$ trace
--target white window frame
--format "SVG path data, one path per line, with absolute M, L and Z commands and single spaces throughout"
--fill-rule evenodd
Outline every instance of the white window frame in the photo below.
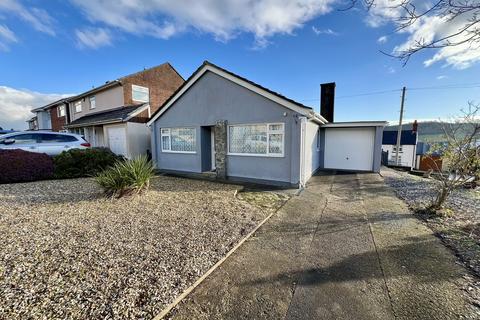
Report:
M 227 132 L 227 155 L 238 156 L 261 157 L 269 157 L 280 158 L 285 156 L 285 123 L 254 123 L 234 124 L 228 125 Z M 267 146 L 265 154 L 253 153 L 236 153 L 230 152 L 230 127 L 250 126 L 252 125 L 265 125 L 267 129 Z M 282 153 L 270 153 L 269 149 L 270 139 L 271 134 L 282 134 Z M 270 130 L 270 125 L 281 125 L 281 130 Z
M 179 151 L 171 150 L 172 146 L 171 141 L 171 130 L 174 129 L 193 129 L 194 131 L 194 144 L 195 150 L 197 147 L 197 131 L 195 127 L 162 127 L 164 128 L 160 128 L 160 139 L 161 149 L 163 153 L 167 153 L 188 154 L 195 154 L 197 153 L 196 149 L 195 151 Z M 163 142 L 163 137 L 169 137 L 169 149 L 164 149 Z M 164 130 L 168 130 L 168 133 L 163 133 Z
M 149 89 L 148 87 L 145 87 L 132 84 L 132 100 L 134 101 L 148 103 L 150 102 Z M 146 91 L 147 95 L 147 100 L 142 100 L 134 99 L 134 93 L 135 89 L 137 91 Z
M 94 95 L 92 96 L 90 96 L 89 99 L 90 109 L 95 109 L 96 107 L 96 96 Z M 94 102 L 93 106 L 92 104 L 92 99 Z
M 74 109 L 75 113 L 81 113 L 82 111 L 82 102 L 81 100 L 74 103 Z M 79 111 L 77 107 L 79 106 L 79 108 L 80 106 Z
M 66 116 L 66 107 L 65 105 L 61 105 L 57 107 L 57 117 L 62 117 Z M 62 115 L 60 110 L 63 109 L 63 115 Z

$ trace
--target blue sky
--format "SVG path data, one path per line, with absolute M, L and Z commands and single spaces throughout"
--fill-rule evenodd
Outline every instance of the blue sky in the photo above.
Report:
M 272 1 L 257 1 L 268 14 L 262 14 L 259 8 L 229 8 L 229 1 L 207 0 L 204 8 L 193 8 L 198 15 L 206 8 L 205 18 L 192 17 L 186 1 L 177 1 L 177 6 L 161 0 L 155 1 L 128 0 L 124 2 L 143 10 L 129 7 L 111 10 L 107 0 L 101 6 L 95 1 L 38 1 L 0 0 L 0 126 L 22 129 L 29 110 L 65 94 L 78 93 L 124 75 L 168 61 L 186 78 L 206 59 L 291 98 L 318 109 L 319 83 L 333 81 L 337 83 L 335 121 L 364 120 L 393 120 L 398 118 L 401 86 L 407 86 L 405 119 L 435 119 L 454 115 L 470 101 L 480 102 L 480 65 L 477 52 L 442 52 L 437 61 L 426 67 L 426 62 L 438 53 L 432 50 L 418 53 L 403 67 L 401 62 L 382 54 L 379 50 L 390 52 L 397 46 L 404 44 L 413 33 L 392 34 L 393 26 L 384 15 L 382 21 L 361 9 L 342 12 L 335 10 L 339 5 L 333 0 L 287 1 L 288 5 L 269 8 Z M 389 90 L 387 93 L 359 96 L 355 95 Z M 252 19 L 252 11 L 260 12 Z M 458 84 L 463 88 L 448 88 Z M 378 39 L 387 36 L 386 42 Z

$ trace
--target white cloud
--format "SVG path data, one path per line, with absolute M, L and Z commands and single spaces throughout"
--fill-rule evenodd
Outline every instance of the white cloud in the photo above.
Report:
M 0 50 L 3 51 L 8 51 L 9 49 L 8 45 L 7 44 L 12 42 L 16 42 L 18 41 L 15 35 L 8 27 L 4 25 L 0 25 Z
M 111 34 L 107 29 L 101 28 L 91 28 L 89 29 L 79 30 L 75 30 L 75 34 L 77 38 L 77 42 L 80 47 L 85 48 L 97 49 L 103 46 L 108 46 L 112 44 Z
M 312 26 L 312 28 L 313 32 L 317 35 L 319 35 L 323 34 L 336 36 L 340 34 L 339 33 L 334 31 L 333 30 L 328 28 L 326 29 L 319 29 L 314 26 Z
M 388 41 L 388 37 L 386 36 L 382 36 L 378 38 L 377 41 L 378 43 L 382 44 L 387 42 Z
M 465 26 L 475 13 L 473 12 L 469 14 L 464 14 L 453 19 L 449 16 L 431 15 L 425 15 L 420 18 L 413 24 L 401 32 L 408 35 L 407 39 L 402 43 L 394 48 L 393 53 L 400 53 L 411 48 L 415 48 L 419 43 L 428 43 L 456 33 Z M 435 49 L 433 56 L 424 61 L 424 65 L 427 67 L 439 62 L 444 62 L 446 66 L 451 66 L 457 69 L 464 69 L 469 67 L 480 60 L 480 47 L 465 40 L 469 37 L 468 31 L 473 31 L 477 26 L 473 25 L 467 32 L 463 32 L 456 36 L 449 39 L 450 43 L 458 43 L 458 45 L 451 46 Z M 404 14 L 404 10 L 396 5 L 405 0 L 377 0 L 376 5 L 370 11 L 366 20 L 367 24 L 373 27 L 377 27 L 389 22 L 398 27 L 399 23 L 398 19 Z M 418 6 L 425 3 L 420 1 L 412 0 Z M 444 41 L 438 44 L 445 44 L 448 42 Z
M 259 44 L 268 43 L 267 37 L 277 34 L 292 34 L 295 29 L 302 27 L 304 23 L 331 10 L 331 4 L 337 0 L 267 0 L 249 1 L 227 0 L 207 0 L 201 1 L 179 0 L 175 1 L 167 0 L 126 0 L 122 1 L 112 0 L 71 0 L 88 18 L 93 23 L 100 23 L 132 34 L 153 36 L 158 38 L 167 39 L 179 33 L 192 29 L 211 34 L 218 40 L 225 41 L 233 38 L 241 32 L 252 33 Z
M 0 127 L 7 129 L 13 128 L 14 129 L 25 129 L 27 126 L 26 121 L 34 115 L 31 111 L 33 109 L 70 95 L 66 94 L 47 94 L 26 90 L 20 90 L 5 86 L 0 86 Z
M 4 25 L 0 25 L 0 38 L 2 38 L 7 41 L 12 42 L 16 42 L 18 41 L 15 35 L 8 27 Z
M 53 36 L 56 34 L 53 27 L 53 20 L 50 16 L 45 10 L 29 6 L 28 8 L 24 6 L 17 0 L 0 0 L 0 12 L 2 11 L 10 13 L 15 15 L 27 22 L 36 30 Z
M 445 75 L 440 75 L 436 77 L 437 80 L 441 80 L 446 79 L 449 77 Z

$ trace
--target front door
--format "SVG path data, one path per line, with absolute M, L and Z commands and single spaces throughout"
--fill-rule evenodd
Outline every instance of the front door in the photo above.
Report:
M 211 163 L 212 171 L 216 170 L 215 157 L 216 153 L 215 152 L 215 136 L 214 127 L 212 127 L 211 130 Z

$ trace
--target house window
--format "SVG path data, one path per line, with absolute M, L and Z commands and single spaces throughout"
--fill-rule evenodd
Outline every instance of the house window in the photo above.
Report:
M 62 106 L 58 106 L 57 111 L 57 116 L 60 117 L 64 117 L 65 115 L 65 105 L 60 105 Z
M 90 103 L 90 109 L 95 109 L 96 107 L 96 98 L 95 96 L 91 96 L 89 99 Z
M 132 85 L 132 100 L 140 102 L 149 102 L 149 88 L 144 87 L 135 85 Z
M 75 102 L 74 106 L 75 108 L 75 112 L 77 113 L 82 112 L 82 105 L 81 101 L 76 101 L 78 102 Z
M 402 153 L 403 151 L 403 149 L 401 145 L 399 148 L 399 153 Z M 393 152 L 395 152 L 396 154 L 397 148 L 396 146 L 395 146 L 393 146 Z
M 284 123 L 274 123 L 272 124 L 260 124 L 238 125 L 233 125 L 229 126 L 228 137 L 228 150 L 230 155 L 254 155 L 277 156 L 284 156 Z
M 161 128 L 161 137 L 162 151 L 167 152 L 190 153 L 196 153 L 196 128 Z

